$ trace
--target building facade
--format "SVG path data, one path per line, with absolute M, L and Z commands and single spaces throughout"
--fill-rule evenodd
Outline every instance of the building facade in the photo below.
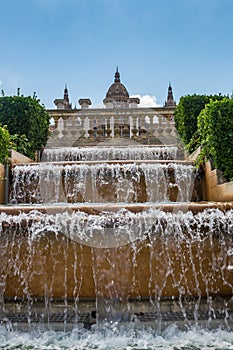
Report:
M 56 109 L 47 110 L 53 120 L 54 124 L 51 135 L 48 141 L 47 147 L 63 147 L 97 145 L 104 142 L 110 145 L 129 145 L 133 143 L 150 144 L 177 144 L 177 136 L 174 123 L 174 112 L 176 104 L 174 100 L 171 84 L 169 82 L 167 97 L 163 107 L 151 107 L 143 108 L 139 106 L 140 102 L 140 98 L 131 97 L 120 78 L 120 74 L 117 67 L 114 78 L 114 81 L 109 88 L 103 101 L 103 108 L 91 108 L 91 100 L 88 98 L 80 98 L 79 101 L 80 108 L 73 108 L 69 100 L 68 90 L 65 86 L 63 99 L 55 99 Z

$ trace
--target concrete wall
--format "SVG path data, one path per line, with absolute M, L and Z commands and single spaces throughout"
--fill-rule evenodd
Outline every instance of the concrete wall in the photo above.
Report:
M 220 171 L 216 169 L 212 170 L 210 162 L 206 162 L 205 165 L 205 180 L 206 196 L 206 200 L 209 201 L 218 201 L 220 202 L 233 201 L 233 181 L 231 182 L 220 183 L 221 181 L 221 176 Z

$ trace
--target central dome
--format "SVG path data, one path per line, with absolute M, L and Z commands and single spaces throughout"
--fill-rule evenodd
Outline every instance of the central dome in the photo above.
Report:
M 107 92 L 106 97 L 107 98 L 113 99 L 118 102 L 122 101 L 127 102 L 128 98 L 129 98 L 129 94 L 127 90 L 124 85 L 120 82 L 120 74 L 118 71 L 118 67 L 115 74 L 115 76 L 114 83 L 111 85 Z
M 118 66 L 116 72 L 114 82 L 110 87 L 107 92 L 106 97 L 103 101 L 107 109 L 108 108 L 128 108 L 129 104 L 129 94 L 127 90 L 124 85 L 120 82 L 120 74 L 118 71 Z

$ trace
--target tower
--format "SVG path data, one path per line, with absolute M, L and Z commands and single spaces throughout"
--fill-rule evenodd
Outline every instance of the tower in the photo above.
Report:
M 56 99 L 54 100 L 54 104 L 56 105 L 58 109 L 72 109 L 72 106 L 69 101 L 69 98 L 67 86 L 65 84 L 63 99 Z
M 172 89 L 170 82 L 169 83 L 168 91 L 167 100 L 165 102 L 164 107 L 174 107 L 176 106 L 176 102 L 174 101 Z

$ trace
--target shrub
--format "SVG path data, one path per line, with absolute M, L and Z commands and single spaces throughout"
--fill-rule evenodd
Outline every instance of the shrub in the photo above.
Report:
M 200 114 L 198 118 L 198 131 L 200 135 L 203 151 L 207 159 L 212 160 L 215 166 L 222 171 L 225 177 L 230 180 L 233 180 L 233 110 L 233 99 L 225 98 L 221 101 L 211 101 Z
M 19 92 L 17 96 L 4 96 L 0 97 L 0 122 L 3 125 L 7 125 L 9 131 L 11 135 L 18 135 L 18 141 L 16 142 L 18 146 L 23 143 L 19 140 L 22 136 L 25 142 L 26 138 L 28 141 L 27 143 L 23 142 L 24 144 L 23 148 L 24 150 L 24 154 L 29 157 L 34 159 L 36 151 L 41 149 L 43 145 L 45 145 L 47 140 L 49 127 L 49 122 L 50 118 L 44 107 L 38 102 L 40 102 L 35 95 L 33 97 L 29 96 L 30 97 L 19 96 Z
M 0 163 L 5 164 L 7 164 L 9 161 L 9 150 L 11 147 L 10 135 L 8 131 L 6 126 L 2 127 L 0 125 Z
M 25 134 L 22 135 L 16 134 L 12 135 L 10 135 L 10 139 L 12 143 L 13 144 L 14 144 L 16 150 L 20 153 L 26 155 L 28 153 L 28 149 L 32 148 L 31 147 L 31 143 L 28 139 Z
M 205 95 L 192 95 L 182 96 L 175 110 L 175 123 L 177 131 L 185 145 L 189 144 L 193 136 L 197 130 L 197 118 L 202 109 L 206 106 L 204 105 L 209 102 L 209 98 Z
M 175 110 L 175 123 L 177 131 L 185 145 L 189 153 L 192 153 L 200 144 L 200 136 L 198 132 L 197 120 L 200 113 L 210 101 L 211 100 L 221 100 L 225 97 L 221 94 L 217 95 L 209 95 L 211 96 L 203 95 L 197 95 L 196 94 L 192 95 L 182 96 Z

